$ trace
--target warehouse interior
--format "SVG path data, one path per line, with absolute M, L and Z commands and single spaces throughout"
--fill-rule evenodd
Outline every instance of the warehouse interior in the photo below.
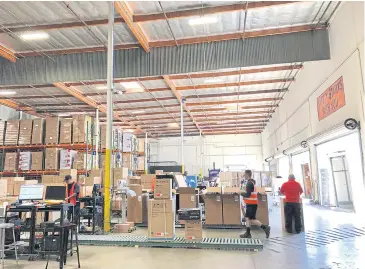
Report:
M 0 1 L 0 268 L 116 268 L 133 266 L 137 268 L 220 268 L 227 266 L 251 269 L 279 268 L 284 269 L 365 268 L 360 257 L 365 255 L 365 184 L 364 29 L 364 1 L 15 1 Z M 292 218 L 288 229 L 288 204 L 292 203 L 283 187 L 285 183 L 296 181 L 303 191 L 296 201 L 300 226 Z M 256 206 L 254 217 L 250 215 L 252 203 Z M 252 181 L 254 192 L 248 190 Z

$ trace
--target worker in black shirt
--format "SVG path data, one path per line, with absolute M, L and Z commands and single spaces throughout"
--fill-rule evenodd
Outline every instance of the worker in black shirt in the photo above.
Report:
M 73 209 L 73 219 L 74 223 L 77 223 L 78 218 L 80 209 L 80 204 L 79 200 L 80 192 L 80 185 L 73 179 L 71 175 L 67 175 L 64 180 L 67 184 L 66 189 L 66 202 L 74 205 L 74 207 L 69 210 L 68 214 L 68 218 L 70 221 L 72 211 Z
M 271 229 L 270 226 L 263 225 L 260 221 L 256 220 L 256 215 L 258 204 L 258 200 L 257 193 L 255 189 L 255 182 L 252 178 L 252 171 L 250 170 L 246 170 L 245 172 L 245 176 L 244 176 L 247 181 L 246 188 L 246 192 L 242 192 L 241 194 L 246 205 L 245 219 L 246 221 L 246 231 L 245 233 L 240 235 L 241 238 L 250 238 L 252 237 L 250 232 L 251 230 L 251 225 L 255 225 L 259 226 L 265 231 L 266 237 L 267 238 L 269 238 Z

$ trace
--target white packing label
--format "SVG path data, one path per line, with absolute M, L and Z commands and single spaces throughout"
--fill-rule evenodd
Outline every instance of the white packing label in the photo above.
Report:
M 195 200 L 195 195 L 193 196 L 191 196 L 191 201 L 194 202 Z
M 237 196 L 234 196 L 235 202 L 238 202 L 239 200 L 239 196 L 235 195 Z

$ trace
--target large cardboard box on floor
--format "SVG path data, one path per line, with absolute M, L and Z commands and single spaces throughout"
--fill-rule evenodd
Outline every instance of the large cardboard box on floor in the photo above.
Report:
M 8 121 L 7 121 L 5 137 L 4 144 L 7 145 L 17 145 L 18 143 L 19 129 L 20 125 L 20 121 L 18 120 L 10 120 Z
M 141 182 L 143 189 L 148 189 L 148 190 L 152 189 L 152 184 L 153 180 L 157 177 L 156 176 L 155 174 L 142 174 L 141 177 Z
M 51 118 L 47 118 L 46 121 L 46 127 L 45 144 L 58 144 L 59 142 L 59 118 L 57 117 L 53 117 Z
M 27 145 L 31 144 L 32 128 L 33 122 L 34 121 L 30 119 L 28 120 L 20 120 L 19 140 L 19 145 Z
M 198 206 L 198 197 L 196 193 L 195 188 L 184 187 L 180 187 L 179 190 L 179 207 L 182 208 L 197 208 Z
M 130 190 L 135 192 L 137 196 L 128 196 L 127 201 L 127 218 L 129 222 L 137 223 L 141 223 L 143 222 L 142 213 L 142 185 L 132 184 L 128 186 Z
M 242 200 L 240 194 L 240 188 L 236 187 L 227 187 L 222 189 L 223 213 L 223 224 L 228 225 L 242 225 Z
M 157 200 L 153 199 L 148 201 L 148 238 L 151 240 L 173 240 L 175 236 L 175 206 L 174 199 L 162 200 Z
M 40 118 L 36 119 L 34 119 L 33 122 L 32 135 L 31 144 L 43 144 L 44 125 L 44 119 Z
M 48 148 L 46 149 L 45 164 L 45 170 L 58 170 L 59 150 L 56 148 Z
M 164 178 L 162 179 L 157 179 L 155 180 L 154 193 L 154 199 L 171 199 L 172 197 L 172 179 L 168 178 Z
M 31 168 L 31 152 L 19 152 L 18 169 L 20 171 L 29 171 Z
M 31 155 L 31 170 L 43 170 L 43 152 L 32 152 Z
M 60 152 L 60 169 L 71 169 L 75 158 L 77 153 L 77 151 L 73 150 L 65 149 L 61 149 Z
M 185 239 L 188 240 L 195 241 L 199 241 L 203 238 L 202 231 L 202 224 L 201 220 L 187 220 L 189 221 L 185 221 Z
M 71 119 L 61 119 L 60 130 L 60 144 L 71 144 L 72 142 L 72 128 L 73 120 Z
M 141 185 L 143 184 L 141 184 L 142 180 L 141 182 L 141 177 L 139 176 L 128 176 L 128 185 L 136 184 Z
M 258 207 L 257 212 L 256 219 L 260 221 L 265 225 L 269 225 L 269 214 L 268 203 L 267 194 L 265 193 L 258 193 Z
M 206 220 L 206 224 L 209 225 L 219 225 L 223 224 L 222 203 L 222 198 L 221 187 L 208 187 L 207 192 L 204 197 L 205 204 Z
M 5 127 L 6 123 L 5 121 L 1 121 L 0 119 L 0 145 L 4 145 L 5 135 Z
M 4 171 L 16 171 L 17 169 L 17 165 L 18 157 L 16 152 L 6 152 L 5 155 L 4 167 Z
M 143 193 L 142 196 L 142 222 L 147 224 L 148 222 L 148 205 L 149 197 L 149 193 Z

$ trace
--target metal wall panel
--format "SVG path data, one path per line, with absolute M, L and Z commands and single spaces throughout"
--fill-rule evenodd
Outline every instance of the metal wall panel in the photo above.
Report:
M 196 72 L 229 68 L 288 63 L 324 60 L 330 59 L 330 50 L 329 39 L 327 30 L 312 31 L 272 36 L 267 36 L 247 39 L 243 42 L 242 40 L 230 40 L 217 42 L 187 45 L 176 47 L 153 48 L 148 54 L 141 49 L 132 49 L 115 51 L 115 77 L 121 78 L 128 77 L 153 76 L 157 75 Z M 83 53 L 53 56 L 54 61 L 44 56 L 21 58 L 15 64 L 0 58 L 0 84 L 7 85 L 40 84 L 58 82 L 105 79 L 107 66 L 107 52 L 96 52 L 92 53 Z

